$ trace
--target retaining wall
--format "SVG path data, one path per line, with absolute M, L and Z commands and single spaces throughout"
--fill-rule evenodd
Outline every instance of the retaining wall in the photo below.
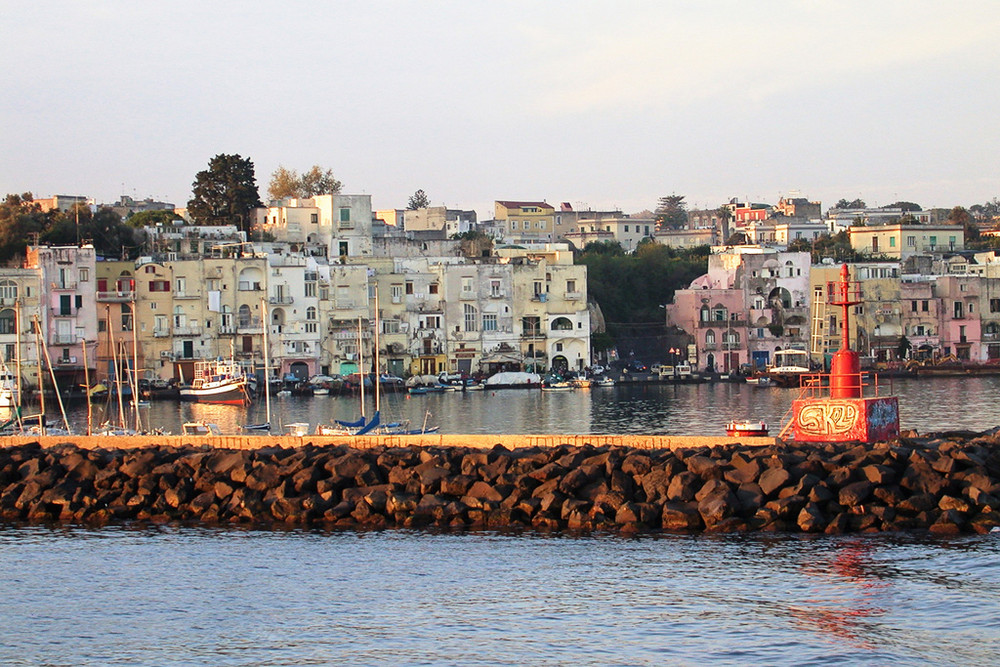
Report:
M 362 447 L 321 443 L 319 438 L 294 438 L 307 443 L 284 448 L 287 438 L 255 438 L 253 450 L 148 442 L 139 448 L 107 448 L 129 439 L 96 438 L 104 448 L 68 444 L 12 443 L 0 450 L 0 520 L 37 522 L 58 521 L 81 522 L 135 521 L 312 525 L 351 528 L 411 527 L 572 529 L 576 530 L 765 531 L 847 532 L 920 529 L 938 533 L 987 532 L 1000 524 L 1000 438 L 993 433 L 911 436 L 872 445 L 846 444 L 718 443 L 722 439 L 680 440 L 659 448 L 631 446 L 587 436 L 593 443 L 508 448 L 496 442 L 507 437 L 483 436 L 479 446 L 440 444 L 461 436 L 441 436 L 436 445 L 369 443 Z

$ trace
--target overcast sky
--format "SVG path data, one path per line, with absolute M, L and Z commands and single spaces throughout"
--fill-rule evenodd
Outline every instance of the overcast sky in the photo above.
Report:
M 864 2 L 789 1 L 673 2 L 350 1 L 284 2 L 47 2 L 4 2 L 0 11 L 0 185 L 4 192 L 87 195 L 107 203 L 125 194 L 187 204 L 195 175 L 218 152 L 252 158 L 263 197 L 271 173 L 279 164 L 302 171 L 315 163 L 332 169 L 348 193 L 371 193 L 374 208 L 403 208 L 413 191 L 424 188 L 433 204 L 475 210 L 488 219 L 495 199 L 566 201 L 578 208 L 642 210 L 668 194 L 684 194 L 690 207 L 716 207 L 733 197 L 773 203 L 789 192 L 823 201 L 824 210 L 838 199 L 861 197 L 874 206 L 908 199 L 929 208 L 976 204 L 1000 195 L 1000 7 L 996 0 Z

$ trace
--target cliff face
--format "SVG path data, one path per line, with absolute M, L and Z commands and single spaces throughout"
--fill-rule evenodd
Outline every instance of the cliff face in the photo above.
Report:
M 421 526 L 603 530 L 864 532 L 921 529 L 942 533 L 987 532 L 1000 523 L 1000 437 L 989 434 L 946 434 L 875 444 L 741 446 L 731 445 L 653 451 L 611 446 L 570 446 L 483 450 L 469 447 L 402 447 L 359 450 L 345 446 L 256 449 L 252 451 L 179 447 L 83 450 L 69 444 L 49 449 L 28 445 L 0 449 L 0 520 L 44 522 L 175 521 L 209 523 L 289 524 L 379 528 Z

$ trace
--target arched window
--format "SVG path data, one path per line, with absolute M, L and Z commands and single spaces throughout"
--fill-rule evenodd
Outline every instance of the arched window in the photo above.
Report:
M 7 301 L 14 301 L 18 296 L 18 289 L 17 285 L 13 280 L 5 279 L 0 281 L 0 299 Z
M 550 326 L 551 330 L 572 330 L 573 326 L 572 321 L 565 317 L 560 317 L 553 320 Z
M 716 334 L 714 330 L 708 330 L 705 335 L 705 342 L 706 346 L 714 347 L 716 344 Z
M 238 308 L 238 325 L 241 327 L 250 327 L 252 320 L 250 306 L 243 304 Z
M 464 327 L 465 331 L 478 331 L 478 317 L 477 319 L 478 312 L 476 308 L 470 304 L 464 304 Z
M 710 310 L 707 305 L 703 305 L 700 310 L 700 321 L 707 322 L 711 320 L 710 314 Z
M 728 316 L 728 309 L 724 305 L 720 304 L 716 304 L 713 309 L 712 314 L 712 321 L 721 322 L 727 321 Z
M 317 319 L 317 309 L 313 306 L 309 306 L 306 310 L 306 320 L 313 321 Z

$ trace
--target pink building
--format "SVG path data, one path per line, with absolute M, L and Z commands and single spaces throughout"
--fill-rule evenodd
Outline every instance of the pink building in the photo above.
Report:
M 41 290 L 38 319 L 44 344 L 51 362 L 52 369 L 61 390 L 69 390 L 84 382 L 84 357 L 91 373 L 95 369 L 94 357 L 97 334 L 96 254 L 93 245 L 80 246 L 28 247 L 25 268 L 38 270 Z M 88 346 L 86 356 L 83 349 L 84 341 Z

